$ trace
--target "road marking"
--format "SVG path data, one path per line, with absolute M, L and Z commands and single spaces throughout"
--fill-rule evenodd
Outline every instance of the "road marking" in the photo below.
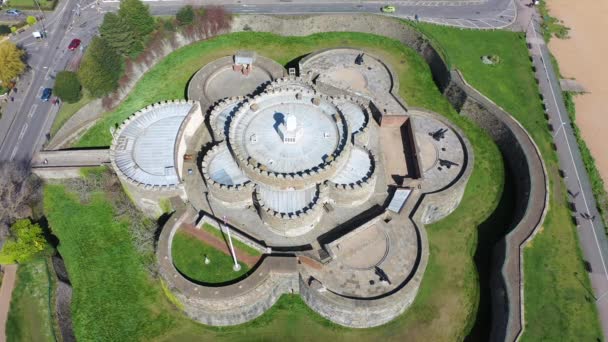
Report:
M 25 123 L 25 124 L 22 129 L 18 137 L 18 143 L 21 142 L 22 139 L 26 132 L 28 127 L 28 123 Z
M 29 114 L 28 113 L 28 118 L 32 118 L 36 110 L 38 105 L 36 104 L 34 104 L 31 108 Z
M 12 152 L 10 157 L 10 161 L 14 161 L 13 160 L 16 154 L 18 147 L 19 146 L 15 146 Z
M 578 185 L 581 190 L 582 198 L 587 212 L 590 212 L 588 204 L 585 195 L 585 191 L 582 191 L 582 185 L 575 162 L 573 156 L 571 147 L 567 138 L 565 135 L 565 139 L 568 149 L 574 168 L 575 175 L 577 179 Z M 559 118 L 563 123 L 562 114 L 557 102 L 553 87 L 550 81 L 549 76 L 548 70 L 544 60 L 545 59 L 541 59 L 548 81 L 548 83 Z M 589 221 L 591 225 L 592 231 L 600 257 L 606 278 L 608 281 L 608 273 L 603 256 L 602 250 L 599 243 L 595 229 L 594 221 Z M 537 34 L 534 25 L 532 25 L 532 29 L 535 37 L 537 37 Z M 540 45 L 537 45 L 538 52 L 542 57 L 542 52 L 540 49 Z

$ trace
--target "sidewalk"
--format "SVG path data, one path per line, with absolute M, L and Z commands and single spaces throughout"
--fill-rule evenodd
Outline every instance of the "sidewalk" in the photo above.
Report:
M 578 226 L 577 230 L 584 259 L 590 266 L 589 275 L 592 285 L 604 337 L 608 341 L 608 285 L 608 271 L 606 263 L 608 259 L 608 243 L 606 237 L 605 228 L 601 220 L 593 194 L 588 176 L 581 157 L 577 142 L 574 136 L 570 120 L 564 102 L 558 78 L 553 68 L 548 48 L 540 32 L 540 18 L 535 14 L 526 31 L 526 38 L 536 71 L 536 75 L 549 119 L 564 181 L 570 195 L 569 198 Z
M 0 290 L 0 342 L 6 342 L 6 333 L 5 329 L 9 311 L 12 293 L 15 285 L 17 265 L 15 264 L 4 266 L 4 275 L 2 280 L 2 284 Z

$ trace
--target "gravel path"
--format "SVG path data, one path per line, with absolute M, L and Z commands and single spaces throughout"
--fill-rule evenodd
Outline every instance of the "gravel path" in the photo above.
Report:
M 11 300 L 12 292 L 15 285 L 17 265 L 13 264 L 4 266 L 4 274 L 0 291 L 0 342 L 6 341 L 6 333 L 5 329 Z

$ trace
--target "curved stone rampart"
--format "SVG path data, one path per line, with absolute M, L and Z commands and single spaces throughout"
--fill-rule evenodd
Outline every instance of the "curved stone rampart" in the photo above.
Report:
M 282 235 L 291 236 L 296 236 L 304 234 L 314 228 L 314 225 L 319 222 L 323 213 L 323 204 L 327 202 L 329 193 L 328 188 L 324 183 L 319 186 L 319 193 L 314 202 L 311 203 L 305 208 L 296 212 L 288 213 L 284 213 L 278 212 L 269 207 L 257 196 L 259 214 L 263 222 L 271 229 Z
M 464 106 L 465 113 L 472 108 L 487 109 L 486 115 L 469 115 L 472 119 L 487 122 L 482 125 L 490 134 L 500 148 L 511 175 L 520 182 L 515 185 L 516 201 L 520 212 L 510 225 L 515 228 L 495 248 L 495 263 L 499 268 L 502 264 L 501 272 L 494 275 L 493 298 L 493 324 L 491 337 L 493 341 L 515 340 L 523 331 L 523 260 L 520 251 L 522 247 L 532 237 L 543 222 L 548 203 L 548 183 L 542 158 L 538 149 L 528 133 L 508 114 L 467 85 L 462 78 L 450 72 L 450 68 L 429 40 L 422 34 L 399 20 L 377 15 L 357 15 L 342 14 L 334 15 L 295 17 L 275 17 L 264 15 L 238 16 L 233 23 L 233 31 L 242 31 L 245 26 L 254 31 L 269 32 L 286 36 L 303 36 L 321 32 L 361 32 L 386 36 L 397 40 L 415 50 L 429 65 L 434 80 L 438 87 L 461 113 Z M 511 132 L 498 135 L 503 129 Z M 451 96 L 451 91 L 459 95 Z
M 220 326 L 240 324 L 251 320 L 261 315 L 273 305 L 283 293 L 292 293 L 298 290 L 299 285 L 296 258 L 292 256 L 279 257 L 269 256 L 263 259 L 250 275 L 237 283 L 224 286 L 211 287 L 196 284 L 185 278 L 174 266 L 171 255 L 171 244 L 174 235 L 182 224 L 194 221 L 197 213 L 191 208 L 180 207 L 176 210 L 163 229 L 158 240 L 157 255 L 161 275 L 169 288 L 184 307 L 185 313 L 191 318 L 206 324 Z
M 244 101 L 245 97 L 243 96 L 237 96 L 235 97 L 230 97 L 221 101 L 215 105 L 209 114 L 209 124 L 215 141 L 219 141 L 225 139 L 225 127 L 220 122 L 226 122 L 221 120 L 223 115 L 226 115 L 225 111 L 232 106 L 238 106 L 238 103 Z M 234 108 L 238 110 L 238 107 Z
M 209 164 L 214 157 L 227 148 L 223 143 L 212 147 L 204 156 L 201 166 L 203 177 L 210 194 L 217 200 L 228 205 L 247 206 L 253 204 L 252 196 L 254 188 L 254 184 L 250 181 L 240 184 L 229 185 L 220 183 L 211 178 L 209 172 Z
M 257 103 L 261 98 L 259 94 L 244 103 L 231 122 L 230 135 L 228 140 L 229 146 L 236 161 L 248 178 L 257 183 L 270 184 L 274 187 L 281 188 L 291 188 L 300 189 L 308 187 L 311 183 L 320 183 L 327 179 L 332 177 L 347 162 L 352 146 L 348 141 L 349 133 L 348 126 L 345 119 L 341 113 L 337 110 L 337 115 L 333 117 L 339 125 L 339 139 L 338 146 L 328 161 L 309 169 L 295 173 L 284 173 L 271 171 L 267 171 L 265 165 L 248 156 L 241 143 L 237 142 L 239 131 L 236 127 L 239 123 L 240 118 L 250 115 L 250 111 L 255 112 L 260 109 Z M 295 89 L 285 89 L 282 88 L 270 90 L 267 94 L 293 94 L 294 96 L 303 95 L 298 101 L 308 101 L 305 99 L 309 99 L 314 103 L 317 101 L 331 101 L 330 97 L 310 91 L 302 91 Z
M 370 168 L 367 173 L 362 179 L 352 183 L 346 184 L 339 184 L 329 181 L 326 183 L 329 190 L 328 195 L 330 199 L 334 201 L 337 206 L 356 206 L 368 200 L 373 193 L 375 189 L 377 173 L 376 172 L 376 166 L 377 160 L 375 155 L 369 150 L 365 149 L 368 153 L 370 158 L 371 164 Z

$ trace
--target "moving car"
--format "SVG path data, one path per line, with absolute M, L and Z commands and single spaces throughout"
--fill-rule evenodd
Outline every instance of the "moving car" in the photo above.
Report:
M 41 98 L 42 101 L 44 102 L 48 102 L 52 95 L 52 89 L 50 88 L 45 88 L 42 93 Z
M 6 11 L 6 14 L 10 16 L 19 16 L 23 13 L 19 10 L 15 9 L 10 9 Z
M 382 12 L 387 13 L 394 13 L 396 9 L 394 6 L 388 5 L 381 8 L 381 10 Z
M 79 39 L 73 39 L 70 43 L 68 47 L 68 50 L 73 51 L 79 47 L 81 43 L 81 40 Z

